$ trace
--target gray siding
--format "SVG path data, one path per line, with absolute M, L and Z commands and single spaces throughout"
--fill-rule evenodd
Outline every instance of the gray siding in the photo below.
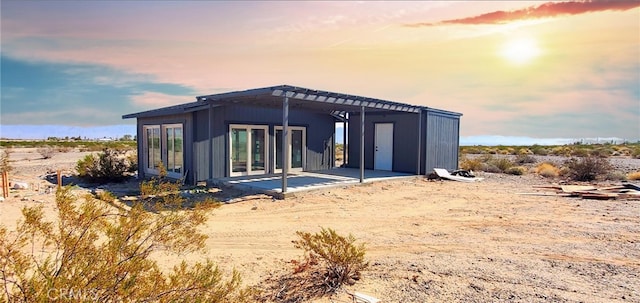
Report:
M 459 132 L 459 117 L 426 111 L 426 127 L 425 140 L 426 146 L 425 155 L 426 159 L 425 164 L 425 171 L 430 172 L 435 168 L 443 168 L 449 170 L 454 170 L 458 168 Z
M 275 162 L 273 150 L 275 127 L 282 125 L 282 109 L 236 105 L 226 105 L 212 108 L 212 144 L 213 152 L 212 156 L 213 166 L 212 175 L 208 174 L 210 164 L 207 162 L 208 154 L 208 109 L 194 113 L 196 123 L 194 149 L 196 150 L 195 165 L 198 172 L 198 179 L 206 177 L 213 178 L 227 177 L 229 172 L 228 137 L 229 124 L 265 125 L 269 126 L 269 167 L 271 173 Z M 332 161 L 333 155 L 335 124 L 334 118 L 325 113 L 290 109 L 289 125 L 306 127 L 306 141 L 307 145 L 305 170 L 314 170 L 327 169 L 334 166 Z
M 138 160 L 139 166 L 138 173 L 140 178 L 147 178 L 152 176 L 145 176 L 144 165 L 144 158 L 143 149 L 144 140 L 143 127 L 146 125 L 154 125 L 179 123 L 183 124 L 183 143 L 184 152 L 183 150 L 185 172 L 187 173 L 185 181 L 190 183 L 194 181 L 193 160 L 193 148 L 191 142 L 193 142 L 194 135 L 193 122 L 193 116 L 190 114 L 182 114 L 178 115 L 171 115 L 159 117 L 143 118 L 137 118 L 137 130 Z
M 418 166 L 418 128 L 419 130 L 418 120 L 419 114 L 390 112 L 380 113 L 365 113 L 365 169 L 374 169 L 375 131 L 375 123 L 391 123 L 394 125 L 393 132 L 393 171 L 412 173 L 416 173 Z M 348 133 L 349 132 L 348 162 L 346 166 L 353 168 L 358 168 L 360 163 L 360 113 L 350 113 Z

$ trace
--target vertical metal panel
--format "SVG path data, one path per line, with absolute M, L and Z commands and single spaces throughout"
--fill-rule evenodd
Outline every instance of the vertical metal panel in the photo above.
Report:
M 425 144 L 426 142 L 425 155 L 425 173 L 431 172 L 435 168 L 443 168 L 449 170 L 457 169 L 458 165 L 459 131 L 459 117 L 430 112 L 428 110 L 427 114 Z
M 213 174 L 211 178 L 218 178 L 227 177 L 228 168 L 228 124 L 245 124 L 268 125 L 270 130 L 269 147 L 269 166 L 271 170 L 276 162 L 273 153 L 275 126 L 282 126 L 282 108 L 270 108 L 240 105 L 227 105 L 214 108 L 212 124 L 213 144 Z M 334 141 L 335 131 L 335 119 L 326 113 L 305 111 L 291 108 L 289 112 L 289 125 L 306 127 L 306 141 L 307 145 L 305 170 L 318 170 L 331 168 L 335 165 L 327 160 L 331 158 L 330 142 Z
M 375 134 L 374 127 L 375 123 L 394 123 L 393 155 L 393 170 L 399 172 L 416 173 L 416 167 L 418 164 L 418 143 L 416 139 L 418 135 L 418 114 L 412 113 L 386 112 L 367 112 L 366 117 L 365 130 L 364 157 L 366 169 L 374 169 L 374 138 Z M 358 168 L 360 160 L 360 144 L 359 139 L 361 126 L 357 123 L 350 123 L 348 129 L 349 147 L 347 151 L 347 167 Z M 359 121 L 361 115 L 357 113 L 350 113 L 350 121 Z

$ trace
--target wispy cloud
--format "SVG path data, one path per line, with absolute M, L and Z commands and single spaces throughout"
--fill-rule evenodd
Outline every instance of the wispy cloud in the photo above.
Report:
M 457 19 L 453 19 L 445 20 L 433 23 L 416 23 L 408 24 L 405 26 L 414 27 L 431 26 L 453 24 L 501 24 L 516 21 L 556 17 L 563 15 L 575 15 L 593 12 L 606 11 L 612 10 L 617 11 L 623 11 L 635 8 L 640 6 L 640 2 L 636 0 L 619 0 L 610 1 L 606 0 L 598 1 L 594 0 L 592 1 L 551 2 L 545 3 L 538 6 L 533 6 L 522 9 L 509 11 L 495 11 L 475 16 Z

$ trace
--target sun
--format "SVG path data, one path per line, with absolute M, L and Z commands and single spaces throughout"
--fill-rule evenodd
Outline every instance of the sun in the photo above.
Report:
M 506 43 L 501 50 L 501 54 L 504 58 L 513 63 L 519 65 L 527 64 L 540 55 L 540 50 L 535 40 L 531 38 L 517 38 Z

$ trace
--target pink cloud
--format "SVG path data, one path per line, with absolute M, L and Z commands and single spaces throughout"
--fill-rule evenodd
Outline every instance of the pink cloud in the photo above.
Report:
M 133 96 L 132 97 L 134 104 L 147 108 L 161 107 L 174 105 L 188 102 L 195 101 L 194 96 L 184 96 L 170 95 L 161 93 L 153 92 L 145 92 L 141 94 Z
M 614 10 L 615 11 L 623 11 L 635 8 L 640 6 L 640 2 L 635 0 L 607 1 L 594 1 L 549 2 L 537 6 L 533 6 L 522 9 L 510 11 L 495 11 L 475 16 L 457 19 L 446 20 L 434 23 L 417 23 L 407 24 L 406 26 L 413 27 L 432 26 L 450 24 L 500 24 L 515 21 L 555 17 L 563 15 L 575 15 L 593 12 Z

